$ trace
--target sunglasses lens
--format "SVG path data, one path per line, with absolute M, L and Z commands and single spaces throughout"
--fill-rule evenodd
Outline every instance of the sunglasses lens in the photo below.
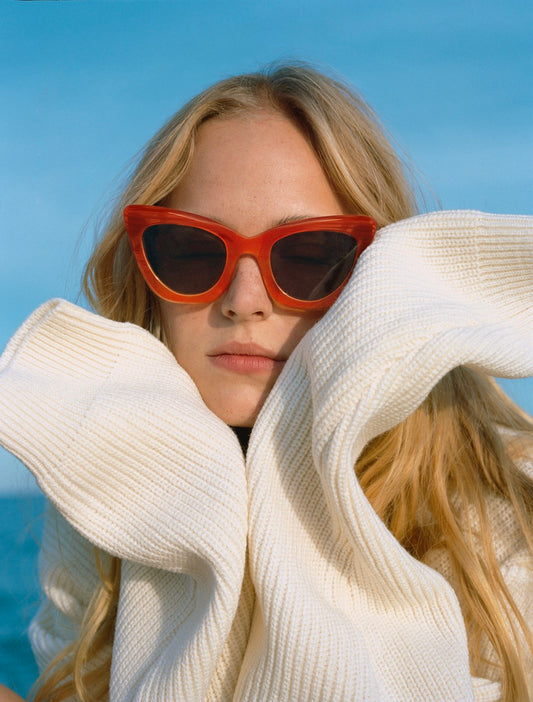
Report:
M 308 301 L 318 300 L 326 297 L 342 286 L 353 267 L 357 252 L 358 245 L 356 240 L 347 234 L 331 231 L 310 231 L 296 233 L 280 239 L 273 245 L 271 253 L 271 264 L 272 272 L 278 286 L 288 295 L 296 299 Z
M 159 224 L 147 227 L 143 234 L 143 245 L 146 257 L 155 275 L 170 289 L 180 294 L 191 295 L 204 293 L 214 286 L 221 277 L 226 261 L 226 248 L 222 240 L 209 232 L 199 228 L 174 224 Z

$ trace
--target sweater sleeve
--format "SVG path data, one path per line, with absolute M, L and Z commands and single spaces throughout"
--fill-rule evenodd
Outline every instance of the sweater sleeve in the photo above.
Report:
M 55 300 L 40 307 L 15 334 L 0 358 L 0 442 L 30 468 L 47 497 L 71 527 L 61 526 L 56 535 L 48 528 L 41 569 L 46 598 L 32 630 L 32 641 L 41 666 L 75 636 L 94 587 L 84 589 L 82 580 L 94 586 L 95 578 L 91 547 L 76 535 L 129 565 L 122 572 L 109 697 L 115 700 L 203 699 L 232 628 L 242 586 L 246 553 L 247 505 L 245 467 L 242 451 L 233 432 L 205 406 L 194 383 L 163 344 L 138 326 L 109 321 L 64 301 Z
M 180 368 L 171 352 L 145 330 L 133 324 L 122 324 L 99 317 L 65 301 L 52 300 L 37 309 L 12 338 L 0 359 L 0 443 L 30 468 L 47 497 L 84 538 L 114 556 L 175 572 L 202 571 L 221 555 L 215 541 L 214 554 L 198 553 L 197 532 L 218 532 L 224 536 L 232 524 L 235 576 L 240 582 L 244 565 L 246 522 L 246 490 L 243 455 L 233 432 L 205 406 L 191 378 Z M 214 546 L 202 543 L 200 549 Z M 204 435 L 214 439 L 205 443 Z
M 39 668 L 41 672 L 51 663 L 54 658 L 77 639 L 82 621 L 94 591 L 101 581 L 96 565 L 95 547 L 74 530 L 55 508 L 49 504 L 46 511 L 41 550 L 39 557 L 39 576 L 44 598 L 30 626 L 29 635 L 32 648 Z M 101 557 L 104 563 L 110 557 L 102 553 Z

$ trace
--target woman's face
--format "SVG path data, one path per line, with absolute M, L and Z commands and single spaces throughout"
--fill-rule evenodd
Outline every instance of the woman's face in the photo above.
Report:
M 244 236 L 251 237 L 288 220 L 344 213 L 313 151 L 297 128 L 280 113 L 266 110 L 228 118 L 214 118 L 200 127 L 191 166 L 186 176 L 164 202 L 165 206 L 190 212 L 217 220 Z M 167 342 L 177 360 L 195 382 L 207 406 L 226 423 L 233 426 L 252 426 L 267 396 L 287 359 L 302 337 L 320 316 L 317 312 L 289 310 L 278 306 L 268 295 L 255 260 L 248 255 L 238 261 L 232 283 L 219 299 L 209 304 L 186 304 L 161 301 L 163 323 Z

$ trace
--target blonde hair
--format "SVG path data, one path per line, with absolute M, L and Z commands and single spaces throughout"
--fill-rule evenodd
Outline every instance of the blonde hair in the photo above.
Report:
M 525 434 L 533 430 L 532 425 L 489 380 L 465 369 L 456 369 L 446 376 L 417 411 L 397 427 L 370 442 L 355 466 L 360 480 L 374 508 L 403 545 L 422 561 L 435 548 L 446 547 L 452 564 L 457 595 L 463 604 L 474 674 L 483 663 L 483 641 L 488 638 L 495 651 L 506 702 L 528 700 L 524 672 L 518 652 L 520 631 L 533 652 L 532 638 L 503 581 L 497 563 L 484 501 L 492 493 L 503 497 L 511 503 L 529 547 L 533 550 L 532 524 L 533 484 L 518 470 L 498 432 L 498 425 Z M 266 108 L 277 109 L 297 125 L 313 147 L 334 191 L 349 211 L 373 216 L 379 227 L 412 215 L 417 207 L 402 164 L 368 105 L 343 83 L 302 64 L 277 66 L 263 72 L 234 77 L 217 83 L 189 102 L 149 142 L 131 179 L 110 218 L 108 227 L 89 261 L 83 282 L 86 296 L 96 311 L 114 320 L 134 322 L 162 338 L 158 301 L 145 284 L 129 247 L 122 218 L 122 208 L 130 203 L 152 204 L 160 202 L 178 185 L 191 164 L 197 130 L 206 120 Z M 84 702 L 105 699 L 109 682 L 110 654 L 121 564 L 114 559 L 89 607 L 77 641 L 48 668 L 36 685 L 34 702 L 63 700 L 75 695 Z

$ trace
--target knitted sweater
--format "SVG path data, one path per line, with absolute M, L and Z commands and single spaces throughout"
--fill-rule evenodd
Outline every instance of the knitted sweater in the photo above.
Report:
M 446 211 L 420 216 L 382 228 L 335 305 L 306 335 L 287 363 L 253 427 L 246 461 L 234 433 L 206 408 L 193 382 L 159 341 L 137 326 L 108 321 L 61 300 L 40 307 L 12 338 L 0 360 L 0 441 L 27 464 L 57 511 L 45 530 L 42 572 L 47 599 L 33 627 L 33 643 L 39 662 L 44 665 L 66 640 L 72 639 L 96 578 L 92 544 L 123 560 L 110 687 L 111 702 L 173 702 L 177 700 L 356 700 L 376 702 L 498 700 L 499 683 L 470 677 L 465 625 L 452 586 L 437 570 L 412 558 L 391 535 L 368 503 L 355 476 L 353 465 L 367 441 L 406 418 L 447 371 L 464 363 L 493 375 L 515 377 L 533 374 L 533 218 Z M 528 620 L 533 620 L 531 560 L 510 536 L 500 565 Z

